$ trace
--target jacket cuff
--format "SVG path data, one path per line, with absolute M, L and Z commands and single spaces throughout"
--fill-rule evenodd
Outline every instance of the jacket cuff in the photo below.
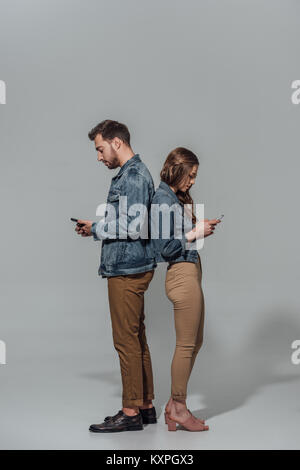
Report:
M 182 253 L 183 254 L 186 250 L 186 243 L 188 243 L 188 241 L 185 235 L 184 235 L 182 239 L 181 238 Z
M 97 234 L 96 232 L 96 228 L 97 222 L 94 222 L 92 223 L 91 232 L 93 236 L 94 240 L 98 240 Z

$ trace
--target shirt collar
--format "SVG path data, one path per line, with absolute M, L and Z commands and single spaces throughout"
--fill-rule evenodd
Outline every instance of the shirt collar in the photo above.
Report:
M 120 169 L 118 173 L 111 179 L 116 179 L 121 176 L 125 169 L 134 164 L 141 161 L 139 154 L 136 154 L 133 156 L 128 160 L 123 165 Z
M 178 199 L 178 198 L 175 193 L 168 184 L 163 181 L 161 181 L 159 185 L 159 188 L 165 191 L 169 194 L 170 194 L 174 201 L 182 205 L 184 204 Z

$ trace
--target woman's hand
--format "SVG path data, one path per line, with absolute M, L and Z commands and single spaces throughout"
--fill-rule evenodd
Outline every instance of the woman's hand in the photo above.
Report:
M 186 234 L 186 237 L 189 242 L 194 240 L 197 239 L 204 238 L 208 236 L 213 234 L 216 224 L 220 223 L 222 221 L 218 219 L 204 219 L 203 221 L 199 221 L 196 225 L 191 231 Z

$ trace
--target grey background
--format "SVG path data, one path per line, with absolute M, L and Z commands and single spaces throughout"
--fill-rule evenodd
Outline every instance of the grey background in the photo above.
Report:
M 7 345 L 7 365 L 0 365 L 0 447 L 8 449 L 62 448 L 150 449 L 277 448 L 299 448 L 299 366 L 291 365 L 291 342 L 300 338 L 299 303 L 299 106 L 291 104 L 291 82 L 300 78 L 300 2 L 295 0 L 205 0 L 189 1 L 93 0 L 0 0 L 0 78 L 7 83 L 7 104 L 0 107 L 1 189 L 1 338 Z M 223 221 L 201 251 L 206 309 L 205 340 L 190 381 L 188 406 L 199 416 L 204 416 L 211 429 L 207 433 L 167 432 L 161 415 L 158 425 L 146 428 L 143 432 L 101 436 L 88 433 L 88 425 L 121 408 L 119 362 L 112 345 L 106 281 L 97 276 L 101 243 L 77 237 L 69 217 L 95 218 L 96 205 L 105 201 L 111 177 L 117 174 L 97 162 L 93 145 L 86 136 L 91 127 L 107 117 L 126 123 L 131 131 L 133 150 L 141 155 L 158 186 L 160 169 L 170 149 L 186 145 L 200 157 L 198 177 L 192 192 L 195 202 L 204 203 L 207 218 L 225 213 Z M 148 339 L 152 353 L 157 409 L 160 414 L 170 392 L 170 366 L 175 342 L 172 307 L 164 292 L 165 264 L 158 267 L 146 295 Z

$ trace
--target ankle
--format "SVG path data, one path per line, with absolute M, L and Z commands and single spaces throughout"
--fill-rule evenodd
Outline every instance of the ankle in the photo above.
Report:
M 142 406 L 139 406 L 139 409 L 148 409 L 153 408 L 153 405 L 152 400 L 145 400 Z
M 188 413 L 188 411 L 185 400 L 177 400 L 173 399 L 171 405 L 171 410 L 177 414 L 183 414 Z
M 166 410 L 170 410 L 171 406 L 172 406 L 173 401 L 172 397 L 170 397 L 165 407 Z
M 135 415 L 139 414 L 139 408 L 137 407 L 129 408 L 123 407 L 122 410 L 125 415 L 130 416 L 137 416 Z

